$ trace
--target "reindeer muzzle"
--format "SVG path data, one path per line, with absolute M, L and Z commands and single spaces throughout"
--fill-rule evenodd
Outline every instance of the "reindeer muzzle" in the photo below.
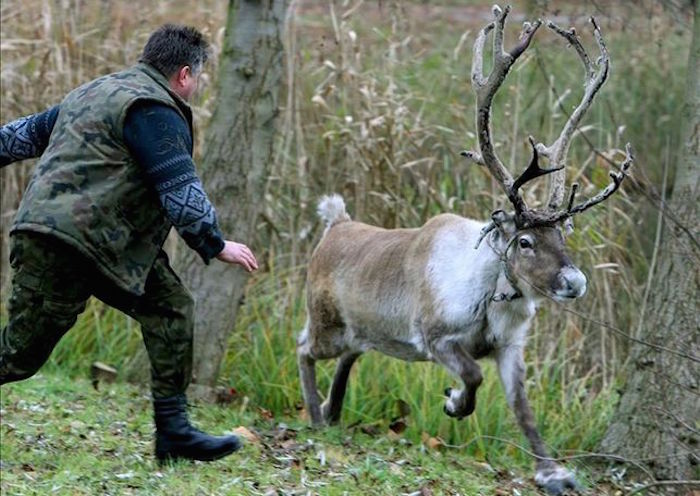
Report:
M 562 268 L 557 275 L 553 290 L 554 298 L 560 301 L 564 301 L 581 297 L 585 294 L 587 286 L 587 280 L 584 274 L 575 266 L 570 265 Z

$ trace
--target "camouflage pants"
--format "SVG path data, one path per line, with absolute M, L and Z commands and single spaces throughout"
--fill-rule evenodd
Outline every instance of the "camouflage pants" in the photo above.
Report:
M 52 237 L 26 233 L 16 233 L 11 238 L 12 292 L 8 303 L 9 322 L 0 332 L 0 384 L 29 378 L 45 363 L 58 341 L 74 324 L 79 314 L 84 311 L 88 298 L 92 295 L 139 321 L 151 364 L 152 387 L 154 398 L 168 397 L 184 392 L 191 379 L 194 300 L 171 268 L 166 254 L 161 251 L 148 275 L 144 294 L 139 296 L 124 292 L 97 271 L 92 264 L 76 251 Z

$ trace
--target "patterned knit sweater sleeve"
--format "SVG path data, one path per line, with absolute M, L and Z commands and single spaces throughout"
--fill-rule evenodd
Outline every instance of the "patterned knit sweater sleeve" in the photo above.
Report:
M 124 141 L 131 154 L 144 170 L 146 179 L 154 187 L 167 216 L 188 246 L 196 251 L 206 264 L 224 249 L 223 237 L 218 227 L 216 213 L 195 170 L 195 165 L 191 157 L 192 139 L 186 122 L 174 109 L 159 103 L 149 101 L 137 104 L 129 110 L 124 125 Z
M 5 125 L 0 128 L 0 167 L 25 159 L 39 157 L 47 147 L 50 136 L 59 112 L 58 105 L 39 113 L 19 118 Z

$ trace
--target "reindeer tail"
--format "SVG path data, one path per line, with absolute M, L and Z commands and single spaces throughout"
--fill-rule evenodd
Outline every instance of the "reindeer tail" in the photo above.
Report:
M 345 203 L 342 197 L 337 194 L 333 194 L 322 197 L 318 204 L 317 211 L 318 215 L 324 222 L 326 227 L 326 231 L 331 227 L 337 223 L 351 220 L 350 216 L 346 213 Z

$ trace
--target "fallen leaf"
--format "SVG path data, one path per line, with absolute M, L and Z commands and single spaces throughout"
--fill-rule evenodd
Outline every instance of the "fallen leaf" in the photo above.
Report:
M 421 440 L 424 445 L 429 448 L 435 450 L 439 448 L 445 444 L 441 439 L 431 436 L 427 432 L 423 432 L 421 436 Z
M 389 424 L 389 430 L 397 434 L 400 434 L 406 430 L 407 426 L 406 421 L 402 418 L 398 418 Z
M 247 428 L 243 426 L 240 426 L 232 430 L 233 434 L 243 438 L 247 441 L 254 444 L 259 444 L 260 440 L 258 436 Z
M 75 421 L 71 421 L 69 425 L 72 430 L 78 431 L 83 430 L 86 426 L 87 425 L 83 422 L 78 420 L 73 420 Z
M 224 387 L 217 387 L 215 391 L 215 399 L 216 403 L 221 404 L 227 404 L 233 402 L 239 394 L 235 388 L 231 387 L 228 388 Z
M 305 422 L 309 422 L 310 418 L 305 408 L 301 407 L 303 408 L 298 409 L 298 416 L 299 420 Z
M 289 428 L 285 423 L 280 423 L 276 428 L 273 436 L 275 441 L 279 442 L 284 441 L 290 439 L 296 438 L 297 434 L 296 430 Z
M 301 445 L 294 439 L 289 439 L 285 441 L 283 441 L 280 445 L 282 449 L 289 450 L 296 449 Z
M 360 431 L 365 434 L 373 437 L 378 435 L 379 431 L 376 425 L 370 424 L 364 424 L 359 426 Z
M 273 420 L 274 416 L 270 410 L 260 407 L 259 406 L 258 410 L 261 417 L 266 420 Z

